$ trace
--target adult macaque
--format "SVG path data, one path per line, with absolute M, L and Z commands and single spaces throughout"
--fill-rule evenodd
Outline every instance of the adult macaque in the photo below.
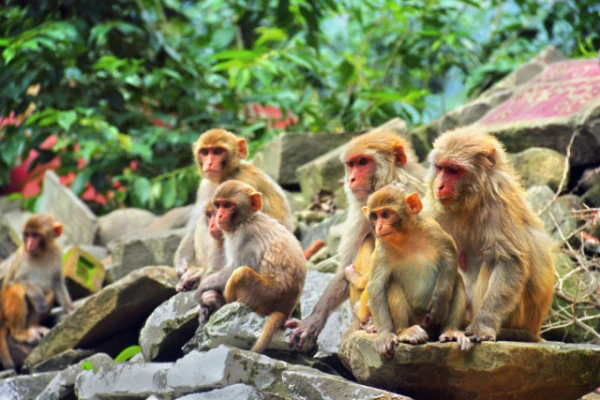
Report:
M 238 180 L 250 185 L 263 194 L 263 212 L 274 217 L 291 231 L 293 227 L 293 219 L 290 207 L 282 190 L 275 182 L 257 167 L 243 160 L 247 155 L 247 148 L 245 139 L 239 138 L 232 133 L 221 129 L 212 129 L 203 133 L 193 145 L 193 154 L 202 179 L 198 189 L 196 203 L 188 224 L 188 233 L 183 239 L 178 248 L 174 258 L 174 264 L 179 277 L 191 266 L 206 268 L 202 263 L 205 251 L 199 243 L 211 241 L 210 233 L 206 230 L 203 222 L 204 206 L 212 197 L 218 185 L 227 180 L 232 179 Z
M 465 127 L 444 133 L 434 143 L 434 148 L 429 157 L 431 164 L 429 175 L 429 200 L 432 215 L 453 238 L 460 253 L 460 268 L 466 287 L 468 305 L 472 310 L 465 333 L 476 341 L 503 339 L 510 340 L 540 341 L 540 330 L 542 322 L 551 306 L 555 276 L 552 254 L 553 245 L 544 231 L 541 221 L 530 209 L 524 198 L 524 191 L 509 162 L 503 147 L 497 139 L 475 127 Z
M 390 359 L 393 355 L 393 345 L 402 342 L 417 344 L 427 341 L 431 335 L 438 335 L 441 342 L 457 340 L 462 350 L 470 348 L 470 340 L 459 330 L 464 316 L 466 300 L 463 282 L 458 273 L 458 253 L 451 237 L 432 218 L 421 215 L 422 204 L 416 192 L 409 194 L 402 184 L 391 184 L 372 194 L 363 210 L 373 227 L 377 238 L 370 279 L 367 286 L 374 323 L 378 333 L 375 343 L 377 351 L 382 356 Z
M 409 142 L 401 136 L 391 131 L 374 130 L 349 141 L 341 156 L 341 161 L 346 165 L 345 188 L 348 204 L 347 228 L 342 237 L 338 252 L 340 260 L 337 273 L 315 306 L 310 316 L 302 321 L 292 320 L 286 323 L 286 327 L 297 327 L 292 336 L 290 345 L 295 345 L 302 348 L 307 338 L 312 337 L 316 340 L 333 310 L 349 297 L 349 283 L 346 277 L 345 268 L 353 264 L 356 271 L 367 271 L 369 266 L 357 265 L 361 263 L 371 264 L 368 256 L 355 259 L 363 246 L 373 246 L 366 238 L 371 232 L 371 226 L 362 213 L 362 209 L 369 195 L 382 187 L 395 181 L 405 184 L 412 191 L 423 193 L 425 189 L 423 183 L 424 169 L 418 162 Z M 358 328 L 355 323 L 351 329 Z
M 62 267 L 62 250 L 55 240 L 62 234 L 62 224 L 56 222 L 50 214 L 39 214 L 29 218 L 24 226 L 23 235 L 23 244 L 18 248 L 2 286 L 0 315 L 3 325 L 0 340 L 0 357 L 5 368 L 14 368 L 9 352 L 3 352 L 6 348 L 6 335 L 10 334 L 15 340 L 20 342 L 35 343 L 48 332 L 47 328 L 39 325 L 40 320 L 50 311 L 56 297 L 59 304 L 69 313 L 74 309 L 68 292 L 65 285 Z
M 196 253 L 196 259 L 202 257 L 199 263 L 202 267 L 192 267 L 185 271 L 177 284 L 176 289 L 181 292 L 186 291 L 195 290 L 198 286 L 202 277 L 208 273 L 207 269 L 209 265 L 212 268 L 221 268 L 224 264 L 223 241 L 223 236 L 221 231 L 216 224 L 216 211 L 210 200 L 204 206 L 205 214 L 203 218 L 198 224 L 204 224 L 203 228 L 207 229 L 212 239 L 213 240 L 204 240 L 201 229 L 197 229 L 195 233 L 195 248 L 202 249 L 202 251 Z
M 290 317 L 300 298 L 304 284 L 306 272 L 302 249 L 297 239 L 282 225 L 273 218 L 261 212 L 262 202 L 262 195 L 252 187 L 240 181 L 230 180 L 220 185 L 213 198 L 213 204 L 217 211 L 217 223 L 224 235 L 224 244 L 227 267 L 203 279 L 197 292 L 203 301 L 208 291 L 222 292 L 226 302 L 240 301 L 247 304 L 260 314 L 269 315 L 262 334 L 251 350 L 260 353 L 266 349 L 274 333 Z

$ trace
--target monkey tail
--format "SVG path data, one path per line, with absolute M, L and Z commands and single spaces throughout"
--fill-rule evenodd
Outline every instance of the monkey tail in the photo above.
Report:
M 7 327 L 3 326 L 0 329 L 0 360 L 5 370 L 15 369 L 15 365 L 9 350 L 7 341 L 8 331 Z
M 251 351 L 258 353 L 263 353 L 266 349 L 270 343 L 275 332 L 282 327 L 287 318 L 287 314 L 277 311 L 275 311 L 269 315 L 262 332 L 259 338 L 252 348 Z
M 542 341 L 539 335 L 535 335 L 529 331 L 524 329 L 519 329 L 503 328 L 499 330 L 496 339 L 498 341 L 505 341 L 528 342 L 540 342 Z

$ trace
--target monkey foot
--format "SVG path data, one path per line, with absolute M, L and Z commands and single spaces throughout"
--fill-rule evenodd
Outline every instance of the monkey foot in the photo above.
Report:
M 361 323 L 360 325 L 360 329 L 364 330 L 368 333 L 377 333 L 377 331 L 376 326 L 372 323 Z
M 40 340 L 42 336 L 40 332 L 36 328 L 32 327 L 29 329 L 17 332 L 11 332 L 11 335 L 17 342 L 31 344 L 37 344 Z
M 475 342 L 490 341 L 496 341 L 496 332 L 493 328 L 480 324 L 473 323 L 467 327 L 465 331 L 465 335 L 473 341 Z
M 448 342 L 456 341 L 458 343 L 459 347 L 462 351 L 466 351 L 470 349 L 472 344 L 469 338 L 465 336 L 463 332 L 456 330 L 448 330 L 439 337 L 439 341 L 443 343 Z
M 394 350 L 394 345 L 397 345 L 399 342 L 399 338 L 394 333 L 390 332 L 381 332 L 376 336 L 374 343 L 377 351 L 379 355 L 390 360 L 393 356 Z
M 428 335 L 426 331 L 421 327 L 417 325 L 414 325 L 410 327 L 401 331 L 397 339 L 401 342 L 405 342 L 413 344 L 417 344 L 424 343 L 428 340 Z

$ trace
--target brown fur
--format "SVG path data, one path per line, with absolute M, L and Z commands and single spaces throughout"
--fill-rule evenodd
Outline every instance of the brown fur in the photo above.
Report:
M 349 298 L 350 285 L 345 276 L 345 268 L 355 263 L 356 257 L 371 229 L 370 225 L 363 215 L 361 207 L 365 205 L 366 197 L 362 200 L 357 199 L 349 188 L 349 178 L 346 172 L 345 183 L 346 196 L 349 205 L 346 229 L 342 236 L 338 252 L 340 260 L 337 273 L 315 306 L 311 315 L 302 321 L 291 321 L 285 326 L 297 328 L 292 335 L 291 344 L 297 344 L 300 348 L 308 337 L 318 337 L 330 314 L 344 301 Z M 372 192 L 395 181 L 405 184 L 409 189 L 421 193 L 426 192 L 423 180 L 425 170 L 417 161 L 409 141 L 392 131 L 375 129 L 367 133 L 353 139 L 346 145 L 340 160 L 345 163 L 347 157 L 352 154 L 365 154 L 371 156 L 375 162 L 374 174 L 370 178 L 372 185 Z M 396 147 L 401 146 L 405 164 L 400 167 Z
M 210 290 L 221 291 L 227 302 L 238 301 L 249 305 L 258 313 L 270 316 L 259 339 L 251 350 L 258 352 L 263 352 L 270 342 L 273 334 L 291 314 L 298 302 L 303 289 L 306 271 L 302 249 L 297 239 L 286 229 L 272 217 L 259 211 L 261 196 L 254 188 L 242 182 L 231 180 L 220 185 L 213 197 L 214 201 L 228 201 L 236 206 L 231 212 L 229 231 L 223 231 L 226 260 L 226 267 L 204 279 L 197 291 L 197 298 L 202 298 L 202 294 Z
M 500 328 L 524 329 L 536 341 L 540 340 L 540 327 L 551 305 L 555 278 L 552 255 L 553 245 L 544 231 L 541 221 L 531 210 L 525 200 L 524 190 L 507 157 L 504 148 L 496 138 L 472 126 L 453 130 L 442 135 L 435 141 L 430 157 L 429 188 L 428 199 L 432 214 L 439 223 L 454 239 L 460 253 L 464 254 L 466 261 L 466 272 L 461 271 L 463 276 L 474 315 L 467 330 L 476 340 L 495 340 Z M 456 199 L 448 206 L 443 206 L 436 198 L 433 190 L 436 180 L 435 165 L 444 162 L 452 162 L 467 170 L 456 185 Z
M 378 334 L 375 344 L 379 353 L 386 358 L 393 354 L 393 344 L 399 342 L 420 343 L 426 341 L 429 336 L 422 326 L 432 333 L 441 334 L 440 341 L 458 340 L 461 348 L 466 351 L 471 343 L 459 330 L 463 319 L 466 299 L 462 282 L 458 277 L 458 253 L 451 237 L 431 218 L 420 214 L 421 204 L 415 194 L 409 197 L 403 185 L 391 184 L 370 195 L 365 211 L 365 217 L 379 218 L 376 213 L 386 212 L 390 214 L 389 219 L 377 219 L 378 226 L 371 220 L 377 237 L 370 278 L 367 288 L 369 294 L 372 314 Z

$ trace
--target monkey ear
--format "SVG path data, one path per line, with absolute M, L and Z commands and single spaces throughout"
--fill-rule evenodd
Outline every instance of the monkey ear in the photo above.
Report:
M 394 149 L 396 160 L 396 165 L 400 167 L 403 167 L 407 162 L 407 157 L 404 148 L 401 144 L 398 143 L 394 145 Z
M 492 168 L 495 166 L 496 162 L 496 153 L 495 149 L 494 149 L 489 152 L 483 153 L 483 155 L 482 153 L 484 166 L 487 168 Z
M 258 192 L 254 192 L 249 195 L 250 199 L 250 204 L 253 211 L 256 212 L 260 211 L 262 207 L 262 194 Z
M 419 214 L 422 210 L 423 206 L 421 201 L 417 193 L 415 192 L 405 197 L 405 201 L 408 207 L 408 211 L 412 214 L 415 215 Z
M 62 234 L 63 230 L 63 226 L 61 223 L 57 222 L 56 221 L 53 225 L 52 232 L 54 237 L 56 238 L 60 236 Z
M 238 156 L 241 159 L 245 159 L 247 156 L 248 155 L 246 142 L 244 138 L 240 138 L 237 140 Z
M 362 209 L 364 216 L 368 219 L 369 210 L 367 206 L 363 206 Z

